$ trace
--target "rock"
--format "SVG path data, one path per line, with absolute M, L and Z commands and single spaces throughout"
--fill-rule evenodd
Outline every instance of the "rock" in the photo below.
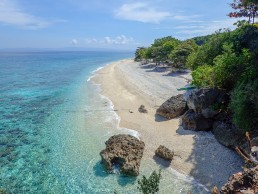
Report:
M 188 110 L 182 117 L 182 125 L 185 130 L 203 131 L 207 131 L 211 129 L 213 121 L 211 119 L 207 119 L 203 117 L 201 113 L 196 113 L 192 110 Z
M 218 114 L 219 112 L 219 110 L 213 110 L 213 108 L 209 107 L 210 108 L 201 109 L 201 114 L 202 114 L 204 118 L 212 118 Z
M 176 96 L 173 96 L 162 104 L 157 110 L 156 113 L 157 114 L 164 117 L 168 119 L 172 119 L 180 116 L 184 114 L 187 110 L 188 109 L 186 101 L 185 102 L 183 94 L 180 94 Z
M 147 113 L 148 112 L 144 105 L 141 105 L 138 109 L 139 112 L 142 113 Z
M 172 160 L 174 156 L 174 152 L 173 152 L 169 149 L 164 146 L 161 145 L 156 149 L 155 154 L 156 155 L 166 160 L 171 161 L 172 161 Z
M 250 159 L 253 163 L 258 164 L 258 146 L 252 146 L 251 148 L 250 155 Z
M 230 148 L 235 149 L 235 147 L 239 145 L 239 141 L 240 142 L 242 138 L 242 134 L 241 133 L 234 125 L 225 123 L 220 121 L 218 121 L 213 124 L 213 130 L 212 130 L 214 135 L 218 142 L 225 146 Z
M 139 140 L 136 138 L 130 135 L 115 135 L 111 137 L 110 137 L 108 141 L 105 142 L 106 146 L 106 149 L 102 150 L 100 153 L 103 162 L 107 169 L 107 170 L 112 171 L 114 166 L 118 165 L 119 167 L 120 165 L 120 172 L 128 175 L 137 176 L 139 175 L 139 172 L 140 162 L 143 155 L 143 151 L 145 146 L 144 142 Z
M 212 118 L 216 121 L 227 121 L 231 120 L 232 116 L 228 113 L 224 111 L 220 111 L 220 112 Z
M 235 194 L 233 193 L 240 194 L 244 194 L 251 193 L 253 194 L 258 192 L 258 166 L 256 166 L 256 167 L 248 169 L 244 169 L 244 170 L 245 171 L 234 174 L 233 175 L 229 177 L 228 182 L 222 187 L 221 192 L 223 194 Z
M 201 113 L 203 108 L 205 113 L 205 109 L 209 108 L 210 110 L 214 108 L 211 107 L 214 106 L 216 104 L 224 103 L 226 102 L 228 97 L 225 91 L 224 90 L 220 90 L 216 88 L 207 88 L 203 89 L 196 89 L 192 91 L 187 100 L 187 104 L 189 108 L 189 109 L 193 109 L 196 113 L 197 112 Z M 209 114 L 212 113 L 213 115 L 213 112 L 209 111 L 208 110 Z M 210 118 L 210 117 L 211 116 L 207 117 Z

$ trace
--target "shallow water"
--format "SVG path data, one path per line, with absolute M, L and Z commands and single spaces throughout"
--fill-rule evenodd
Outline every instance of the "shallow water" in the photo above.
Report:
M 122 193 L 137 193 L 137 179 L 116 174 L 108 174 L 101 166 L 99 152 L 105 147 L 104 143 L 111 135 L 121 133 L 129 133 L 137 135 L 137 132 L 124 129 L 118 129 L 119 118 L 113 110 L 112 105 L 108 99 L 100 95 L 100 87 L 88 81 L 94 70 L 112 61 L 132 57 L 132 53 L 77 52 L 48 52 L 44 53 L 0 53 L 0 60 L 0 179 L 0 187 L 13 193 L 113 193 L 114 189 Z M 190 190 L 194 193 L 206 193 L 205 189 L 191 180 L 178 174 L 171 169 L 162 169 L 163 178 L 160 185 L 161 193 L 186 193 Z M 148 161 L 142 161 L 141 169 L 141 175 L 147 175 L 160 167 L 150 158 Z

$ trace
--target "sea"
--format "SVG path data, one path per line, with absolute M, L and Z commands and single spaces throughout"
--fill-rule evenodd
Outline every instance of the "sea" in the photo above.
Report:
M 0 192 L 13 193 L 48 193 L 65 194 L 82 193 L 87 194 L 126 193 L 130 194 L 139 193 L 138 187 L 138 181 L 144 174 L 147 178 L 155 170 L 161 169 L 162 176 L 159 193 L 184 194 L 189 192 L 198 194 L 207 193 L 207 189 L 192 178 L 184 176 L 172 169 L 159 166 L 152 158 L 141 161 L 140 175 L 136 177 L 128 177 L 115 171 L 111 173 L 107 172 L 101 163 L 100 151 L 105 148 L 105 141 L 114 134 L 128 134 L 139 136 L 137 131 L 130 129 L 122 129 L 118 127 L 120 119 L 114 110 L 112 103 L 107 97 L 101 95 L 101 87 L 90 80 L 97 70 L 117 60 L 133 58 L 133 52 L 82 52 L 0 52 Z

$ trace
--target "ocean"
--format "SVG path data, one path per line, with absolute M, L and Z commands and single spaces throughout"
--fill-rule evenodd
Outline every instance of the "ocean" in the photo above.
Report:
M 149 176 L 152 171 L 161 168 L 151 159 L 141 163 L 140 175 L 136 178 L 114 173 L 114 174 L 107 173 L 101 163 L 99 153 L 105 146 L 105 141 L 114 134 L 124 133 L 138 135 L 136 131 L 119 128 L 119 117 L 113 110 L 113 106 L 109 99 L 100 94 L 101 88 L 90 80 L 96 70 L 114 61 L 127 58 L 133 58 L 133 53 L 119 52 L 13 52 L 7 53 L 1 52 L 0 57 L 0 190 L 12 193 L 77 193 L 94 194 L 115 193 L 137 193 L 137 180 L 144 175 Z M 162 169 L 162 177 L 160 187 L 160 193 L 186 193 L 190 191 L 194 193 L 207 193 L 206 189 L 191 178 L 183 176 L 171 169 Z

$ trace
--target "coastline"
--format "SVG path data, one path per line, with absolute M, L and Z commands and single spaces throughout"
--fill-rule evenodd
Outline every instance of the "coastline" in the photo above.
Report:
M 186 131 L 180 128 L 180 119 L 165 120 L 155 115 L 156 109 L 166 100 L 172 96 L 181 93 L 175 89 L 185 86 L 191 73 L 181 74 L 170 74 L 166 71 L 156 71 L 150 66 L 141 66 L 137 63 L 127 59 L 109 64 L 98 70 L 90 80 L 100 85 L 101 89 L 101 94 L 111 100 L 117 113 L 120 117 L 119 128 L 131 129 L 136 131 L 140 134 L 140 138 L 145 142 L 145 149 L 143 159 L 153 159 L 154 151 L 159 145 L 163 145 L 174 151 L 179 157 L 175 157 L 169 166 L 173 169 L 185 175 L 190 176 L 210 189 L 215 185 L 221 187 L 227 180 L 228 176 L 241 170 L 242 161 L 235 153 L 219 144 L 210 132 L 200 132 Z M 148 114 L 139 113 L 138 109 L 140 105 L 144 105 L 148 111 Z M 160 162 L 156 161 L 157 165 Z

